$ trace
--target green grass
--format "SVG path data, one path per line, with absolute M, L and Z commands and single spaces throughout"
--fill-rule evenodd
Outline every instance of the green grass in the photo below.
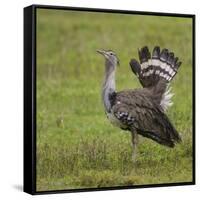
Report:
M 181 182 L 192 182 L 192 23 L 191 19 L 183 18 L 109 14 L 99 13 L 99 14 L 61 11 L 39 9 L 37 13 L 37 187 L 37 191 L 79 188 L 86 188 L 133 185 Z M 104 70 L 104 59 L 96 53 L 96 49 L 102 48 L 114 50 L 120 59 L 120 65 L 117 72 L 116 82 L 118 90 L 141 87 L 137 79 L 130 70 L 129 63 L 130 58 L 137 57 L 137 49 L 147 44 L 151 49 L 155 45 L 172 49 L 179 56 L 183 63 L 178 74 L 172 83 L 173 90 L 175 94 L 173 98 L 174 104 L 168 111 L 168 115 L 175 126 L 182 135 L 183 142 L 172 149 L 167 148 L 147 139 L 140 137 L 139 151 L 137 161 L 133 164 L 131 158 L 132 151 L 131 147 L 130 134 L 114 127 L 107 121 L 101 101 L 100 93 Z

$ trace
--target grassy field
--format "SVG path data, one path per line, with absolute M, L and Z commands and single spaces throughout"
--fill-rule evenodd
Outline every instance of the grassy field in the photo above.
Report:
M 82 13 L 41 9 L 37 11 L 37 187 L 37 191 L 67 189 L 135 185 L 180 182 L 192 182 L 192 50 L 192 23 L 191 19 L 151 16 L 107 14 Z M 116 82 L 118 91 L 124 89 L 141 87 L 137 79 L 130 70 L 128 62 L 133 57 L 138 58 L 137 49 L 147 44 L 152 49 L 156 44 L 173 50 L 183 63 L 178 74 L 172 83 L 174 95 L 173 99 L 174 105 L 168 110 L 168 116 L 181 134 L 183 142 L 172 149 L 167 148 L 147 139 L 140 137 L 139 151 L 138 158 L 135 164 L 132 163 L 131 155 L 132 151 L 131 147 L 130 134 L 112 126 L 107 120 L 100 98 L 102 80 L 104 73 L 104 62 L 102 57 L 96 53 L 96 49 L 102 48 L 114 50 L 120 59 L 120 65 L 117 72 Z

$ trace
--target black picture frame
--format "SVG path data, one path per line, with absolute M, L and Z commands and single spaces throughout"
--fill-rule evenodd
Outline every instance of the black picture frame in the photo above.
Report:
M 91 8 L 69 7 L 60 6 L 40 5 L 32 5 L 24 8 L 24 192 L 31 194 L 46 194 L 57 193 L 76 192 L 91 191 L 125 189 L 141 188 L 156 187 L 177 186 L 184 185 L 195 185 L 195 15 L 191 14 L 164 13 L 155 12 L 137 11 L 119 10 L 103 9 Z M 103 188 L 75 189 L 64 190 L 42 191 L 36 191 L 36 141 L 37 137 L 36 128 L 37 124 L 36 123 L 36 73 L 37 69 L 36 64 L 36 21 L 37 9 L 47 9 L 66 10 L 77 11 L 98 12 L 111 13 L 134 14 L 145 15 L 177 17 L 190 18 L 192 19 L 192 34 L 193 66 L 192 81 L 193 79 L 192 88 L 193 88 L 192 93 L 193 99 L 192 97 L 193 106 L 192 110 L 193 114 L 193 159 L 192 163 L 193 173 L 193 179 L 191 182 L 187 182 L 163 184 L 140 185 L 130 186 L 108 187 Z

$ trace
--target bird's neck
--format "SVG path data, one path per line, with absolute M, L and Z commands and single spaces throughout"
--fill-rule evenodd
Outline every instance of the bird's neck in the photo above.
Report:
M 114 91 L 115 93 L 115 66 L 114 66 L 110 63 L 106 62 L 105 67 L 105 75 L 104 82 L 102 88 L 102 98 L 106 112 L 110 112 L 111 108 L 110 96 Z

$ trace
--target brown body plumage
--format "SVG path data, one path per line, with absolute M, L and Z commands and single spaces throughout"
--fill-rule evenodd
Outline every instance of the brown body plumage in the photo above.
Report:
M 178 133 L 170 122 L 167 116 L 162 110 L 161 106 L 157 102 L 151 92 L 147 90 L 143 89 L 137 89 L 135 90 L 131 90 L 123 91 L 116 93 L 115 100 L 113 103 L 112 113 L 121 123 L 122 129 L 126 129 L 131 131 L 135 131 L 139 134 L 145 137 L 152 139 L 161 144 L 171 147 L 173 147 L 175 142 L 180 140 Z
M 122 129 L 130 131 L 132 134 L 132 141 L 134 150 L 135 152 L 138 138 L 137 134 L 153 140 L 160 144 L 170 147 L 174 147 L 175 143 L 182 141 L 178 133 L 170 121 L 165 113 L 166 109 L 170 106 L 171 102 L 170 100 L 171 96 L 167 90 L 168 84 L 176 74 L 178 69 L 181 64 L 174 56 L 175 55 L 164 48 L 161 53 L 159 47 L 155 47 L 151 57 L 151 55 L 147 47 L 143 47 L 139 52 L 140 65 L 134 58 L 130 62 L 131 69 L 138 78 L 143 88 L 131 90 L 126 90 L 118 92 L 115 91 L 115 71 L 118 61 L 116 55 L 111 51 L 97 51 L 106 57 L 105 70 L 105 78 L 102 93 L 102 97 L 107 115 L 110 121 Z M 135 153 L 133 157 L 135 158 Z

